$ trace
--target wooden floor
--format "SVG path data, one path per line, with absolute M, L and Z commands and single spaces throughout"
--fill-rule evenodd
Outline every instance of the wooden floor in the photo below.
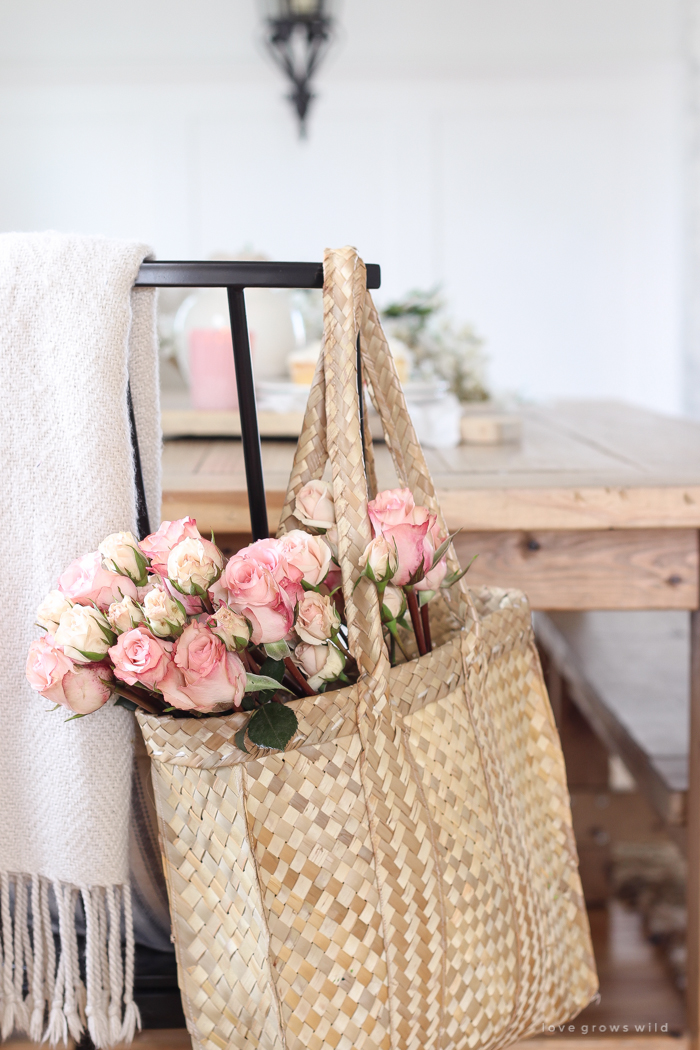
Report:
M 523 1050 L 573 1050 L 572 1044 L 595 1041 L 597 1050 L 686 1050 L 686 1041 L 681 1035 L 684 1023 L 683 998 L 674 986 L 659 955 L 643 936 L 639 916 L 613 901 L 608 908 L 593 909 L 589 914 L 601 988 L 600 1001 L 586 1008 L 564 1031 L 534 1036 L 523 1045 Z M 136 1050 L 190 1050 L 191 1043 L 184 1029 L 146 1030 L 137 1036 L 133 1045 Z M 29 1044 L 23 1040 L 11 1040 L 3 1045 L 3 1050 L 27 1050 Z M 616 1025 L 617 1032 L 610 1031 Z

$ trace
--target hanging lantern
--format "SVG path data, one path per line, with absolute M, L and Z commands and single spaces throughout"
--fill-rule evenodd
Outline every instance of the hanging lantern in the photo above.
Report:
M 291 84 L 291 90 L 287 97 L 292 103 L 298 116 L 300 137 L 306 137 L 306 119 L 310 103 L 315 96 L 311 88 L 311 81 L 332 40 L 335 22 L 330 11 L 332 0 L 266 0 L 266 44 L 274 60 L 286 75 Z

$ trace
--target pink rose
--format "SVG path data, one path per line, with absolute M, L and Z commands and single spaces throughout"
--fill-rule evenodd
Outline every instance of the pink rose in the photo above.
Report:
M 109 649 L 109 656 L 113 663 L 115 676 L 130 685 L 139 683 L 149 689 L 155 689 L 164 677 L 171 659 L 172 644 L 156 638 L 144 625 L 140 625 L 132 630 L 120 635 L 116 645 Z
M 151 560 L 151 570 L 164 577 L 168 576 L 167 565 L 168 557 L 173 548 L 186 538 L 201 538 L 194 518 L 187 517 L 176 521 L 163 521 L 156 532 L 148 536 L 139 543 L 140 550 Z
M 136 586 L 131 579 L 103 568 L 100 552 L 95 551 L 71 563 L 58 580 L 58 588 L 63 595 L 73 603 L 86 605 L 93 602 L 104 611 L 114 602 L 119 602 L 124 597 L 137 598 Z
M 294 621 L 294 607 L 284 592 L 280 590 L 277 599 L 270 604 L 235 608 L 251 623 L 251 640 L 255 645 L 267 643 L 272 643 L 286 639 L 292 628 Z
M 427 534 L 424 542 L 425 562 L 425 576 L 416 586 L 416 590 L 437 591 L 440 587 L 447 573 L 447 562 L 445 554 L 436 566 L 432 568 L 435 553 L 447 537 L 445 533 L 440 527 L 436 519 Z
M 230 606 L 249 620 L 252 628 L 251 640 L 254 644 L 269 643 L 282 640 L 290 632 L 294 618 L 294 602 L 277 582 L 269 568 L 256 559 L 240 552 L 229 561 L 224 574 Z M 262 548 L 264 557 L 269 561 L 276 560 L 276 554 L 269 555 L 270 548 Z
M 111 669 L 104 663 L 94 663 L 87 665 L 74 664 L 53 642 L 52 636 L 48 635 L 30 644 L 26 673 L 30 685 L 49 700 L 69 709 L 77 714 L 89 714 L 103 706 L 111 695 L 111 687 L 106 683 L 111 677 Z
M 32 688 L 56 703 L 62 703 L 64 695 L 61 684 L 65 675 L 73 669 L 73 661 L 58 647 L 54 643 L 54 638 L 52 634 L 48 634 L 43 637 L 32 642 L 29 649 L 26 667 L 26 676 Z
M 209 711 L 218 704 L 239 706 L 245 691 L 246 676 L 244 666 L 236 653 L 228 652 L 223 642 L 206 626 L 194 621 L 187 626 L 175 645 L 173 656 L 166 675 L 160 684 L 164 699 L 170 705 L 185 710 Z
M 302 597 L 304 592 L 301 585 L 302 571 L 287 556 L 287 552 L 282 541 L 274 538 L 269 538 L 257 541 L 238 552 L 237 556 L 250 559 L 267 568 L 280 588 L 284 591 L 294 604 Z
M 295 504 L 295 514 L 301 523 L 307 526 L 326 529 L 330 529 L 335 521 L 335 515 L 332 488 L 329 483 L 318 480 L 312 480 L 303 486 L 297 494 Z
M 300 530 L 291 530 L 278 541 L 287 563 L 295 568 L 301 575 L 302 580 L 312 586 L 317 586 L 323 583 L 331 566 L 332 553 L 330 547 L 322 538 L 314 536 Z
M 415 509 L 415 504 L 410 488 L 403 489 L 385 490 L 379 493 L 376 498 L 368 503 L 368 510 L 375 536 L 384 533 L 386 528 L 408 523 L 413 523 L 413 513 Z
M 64 705 L 77 714 L 83 715 L 93 713 L 104 705 L 113 693 L 109 683 L 112 678 L 112 671 L 106 663 L 93 663 L 88 665 L 75 665 L 73 671 L 64 676 L 62 683 L 65 699 Z
M 432 550 L 426 547 L 426 537 L 435 524 L 436 516 L 421 506 L 416 506 L 409 488 L 383 491 L 367 505 L 375 536 L 383 536 L 389 544 L 395 546 L 398 563 L 392 582 L 398 586 L 406 586 L 411 580 L 421 579 L 425 571 L 430 569 L 432 562 Z
M 224 573 L 225 584 L 229 595 L 231 604 L 235 606 L 264 605 L 273 603 L 279 594 L 280 589 L 270 569 L 256 560 L 246 557 L 239 553 L 229 560 Z

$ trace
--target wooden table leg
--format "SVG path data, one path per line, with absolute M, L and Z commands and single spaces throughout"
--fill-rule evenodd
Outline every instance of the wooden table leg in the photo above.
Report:
M 687 859 L 688 865 L 687 888 L 687 968 L 686 1023 L 690 1038 L 690 1050 L 700 1050 L 700 609 L 691 612 L 691 665 L 689 763 L 689 784 L 687 818 Z

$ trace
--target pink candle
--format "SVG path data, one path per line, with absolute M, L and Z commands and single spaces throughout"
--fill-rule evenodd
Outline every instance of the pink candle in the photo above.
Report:
M 223 329 L 200 329 L 192 329 L 189 336 L 190 391 L 192 407 L 201 410 L 238 410 L 238 398 L 231 336 L 230 331 Z

